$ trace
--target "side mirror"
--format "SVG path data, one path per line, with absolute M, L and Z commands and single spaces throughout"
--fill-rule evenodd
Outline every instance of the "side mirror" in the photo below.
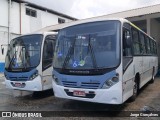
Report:
M 132 44 L 131 37 L 129 31 L 125 31 L 124 37 L 125 41 L 124 39 L 125 45 L 128 49 L 129 48 L 130 48 Z
M 3 44 L 2 43 L 1 48 L 2 55 L 4 55 L 4 47 L 10 47 L 10 44 Z
M 4 48 L 1 47 L 2 55 L 4 55 Z
M 3 56 L 4 54 L 4 47 L 3 46 L 5 45 L 1 45 L 1 50 Z

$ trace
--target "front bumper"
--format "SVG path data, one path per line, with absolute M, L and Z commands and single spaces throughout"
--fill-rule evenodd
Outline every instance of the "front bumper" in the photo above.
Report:
M 53 84 L 53 88 L 54 94 L 56 97 L 69 99 L 83 101 L 94 102 L 98 103 L 113 104 L 120 104 L 124 103 L 122 101 L 122 86 L 121 82 L 119 82 L 110 88 L 108 89 L 91 89 L 75 88 L 71 88 L 65 87 L 58 85 L 53 81 L 52 84 Z M 85 96 L 87 97 L 81 97 L 73 96 L 73 91 L 85 91 L 86 95 L 90 96 L 89 97 Z M 68 93 L 66 92 L 67 90 L 68 92 Z M 69 93 L 71 94 L 68 94 Z
M 28 81 L 12 81 L 5 79 L 6 88 L 18 90 L 33 91 L 42 91 L 43 90 L 42 87 L 41 77 L 39 76 L 37 76 L 34 80 Z M 16 87 L 12 84 L 14 84 L 17 83 L 24 84 L 24 87 Z

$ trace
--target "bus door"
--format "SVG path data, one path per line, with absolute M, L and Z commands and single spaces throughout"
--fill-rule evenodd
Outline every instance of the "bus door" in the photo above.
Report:
M 133 45 L 134 59 L 134 67 L 135 71 L 134 69 L 135 77 L 138 72 L 140 76 L 140 83 L 140 85 L 142 81 L 141 80 L 143 80 L 143 63 L 144 65 L 143 60 L 143 51 L 142 47 L 141 40 L 139 33 L 140 32 L 136 29 L 132 27 L 132 35 Z
M 140 40 L 141 44 L 141 54 L 143 59 L 142 66 L 142 72 L 141 77 L 140 81 L 141 79 L 140 86 L 141 88 L 142 84 L 144 84 L 147 77 L 146 71 L 148 68 L 148 64 L 147 59 L 148 59 L 146 55 L 147 53 L 147 49 L 145 44 L 146 38 L 145 40 L 145 35 L 144 34 L 140 32 L 139 35 Z
M 42 65 L 42 86 L 43 90 L 49 89 L 52 88 L 52 72 L 53 68 L 52 65 L 54 52 L 55 44 L 56 40 L 55 35 L 50 35 L 46 36 L 44 43 L 43 50 Z
M 132 41 L 131 26 L 127 23 L 125 23 L 123 27 L 123 37 L 122 42 L 123 42 L 122 46 L 123 44 L 123 49 L 122 54 L 123 52 L 122 56 L 123 55 L 122 59 L 123 61 L 123 94 L 128 93 L 129 90 L 130 92 L 133 88 L 133 81 L 130 79 L 134 78 L 134 67 L 133 60 L 134 62 L 133 54 L 132 45 Z M 123 96 L 125 100 L 126 98 L 127 100 L 127 97 Z

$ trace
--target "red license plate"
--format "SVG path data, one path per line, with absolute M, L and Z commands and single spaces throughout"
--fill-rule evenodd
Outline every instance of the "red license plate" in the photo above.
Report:
M 85 91 L 73 91 L 73 95 L 76 96 L 80 96 L 85 97 L 86 96 Z

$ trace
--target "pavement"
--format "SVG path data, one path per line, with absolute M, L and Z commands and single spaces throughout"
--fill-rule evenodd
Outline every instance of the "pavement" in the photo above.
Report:
M 4 77 L 4 73 L 0 73 L 0 78 Z
M 2 73 L 0 73 L 0 89 L 3 89 L 3 86 L 5 86 L 4 78 L 4 74 Z
M 35 92 L 32 96 L 20 97 L 13 97 L 13 96 L 10 90 L 5 87 L 4 83 L 3 74 L 1 74 L 0 81 L 0 111 L 71 111 L 71 115 L 72 113 L 74 116 L 75 111 L 94 111 L 92 110 L 99 111 L 107 111 L 101 114 L 103 116 L 109 115 L 110 114 L 106 112 L 109 111 L 119 111 L 119 113 L 114 115 L 116 116 L 115 117 L 110 119 L 118 120 L 122 120 L 120 119 L 127 120 L 160 120 L 160 116 L 158 117 L 152 117 L 148 118 L 144 117 L 145 118 L 135 117 L 129 117 L 131 118 L 123 117 L 118 117 L 118 115 L 123 115 L 125 111 L 156 111 L 160 112 L 160 91 L 159 93 L 160 87 L 160 77 L 156 77 L 155 82 L 152 84 L 147 84 L 141 89 L 139 94 L 134 102 L 132 102 L 126 101 L 124 104 L 120 105 L 113 105 L 103 104 L 93 103 L 63 99 L 58 98 L 54 97 L 54 94 L 52 89 L 47 91 L 41 92 Z M 98 117 L 100 113 L 96 112 L 91 113 L 94 114 L 93 117 L 89 114 L 84 112 L 80 114 L 80 118 L 77 117 L 77 120 L 94 120 L 98 119 L 100 120 L 104 117 Z M 63 118 L 59 117 L 58 119 L 62 120 L 66 120 L 70 119 L 75 120 L 74 117 L 67 117 Z M 89 117 L 83 118 L 83 116 L 87 116 Z M 50 119 L 54 119 L 51 116 Z M 4 120 L 2 119 L 0 118 L 0 120 Z M 105 117 L 103 118 L 106 119 Z

